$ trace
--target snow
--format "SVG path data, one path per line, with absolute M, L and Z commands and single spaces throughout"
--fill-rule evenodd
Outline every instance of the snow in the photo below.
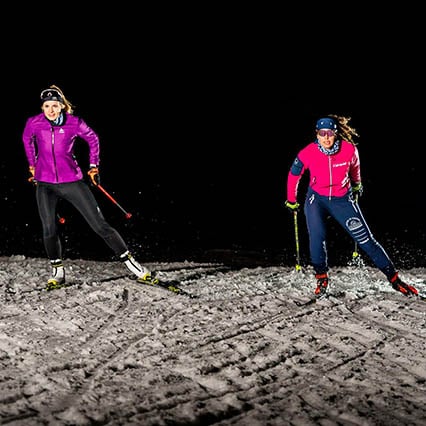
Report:
M 183 289 L 192 294 L 194 298 L 178 295 L 161 288 L 139 284 L 129 276 L 122 263 L 66 258 L 67 288 L 48 292 L 43 289 L 49 272 L 47 259 L 20 256 L 0 257 L 1 314 L 0 329 L 0 423 L 10 425 L 286 425 L 308 426 L 312 425 L 426 425 L 424 398 L 426 387 L 426 304 L 424 300 L 406 297 L 394 291 L 380 272 L 368 266 L 347 265 L 330 269 L 331 294 L 328 299 L 304 306 L 297 306 L 312 299 L 315 282 L 309 266 L 297 272 L 294 266 L 267 265 L 250 267 L 214 262 L 156 262 L 145 264 L 164 280 L 179 280 Z M 401 277 L 426 293 L 426 268 L 401 270 Z

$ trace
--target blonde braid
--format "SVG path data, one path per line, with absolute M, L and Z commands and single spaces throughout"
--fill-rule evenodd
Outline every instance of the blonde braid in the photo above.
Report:
M 359 135 L 355 129 L 348 124 L 351 119 L 351 117 L 347 117 L 335 115 L 329 115 L 329 117 L 334 118 L 338 123 L 338 129 L 337 133 L 340 138 L 341 139 L 345 140 L 357 146 L 357 142 L 354 141 L 354 137 L 359 137 Z
M 71 103 L 71 102 L 67 100 L 62 91 L 58 86 L 54 85 L 50 85 L 50 88 L 53 89 L 57 90 L 60 94 L 63 100 L 63 102 L 65 106 L 64 110 L 70 114 L 73 114 L 74 111 L 74 107 Z

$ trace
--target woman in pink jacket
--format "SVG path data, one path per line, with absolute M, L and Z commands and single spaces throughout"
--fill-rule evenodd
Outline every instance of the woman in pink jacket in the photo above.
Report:
M 150 271 L 135 260 L 119 233 L 104 218 L 93 194 L 84 180 L 82 171 L 74 154 L 74 143 L 78 137 L 88 144 L 90 167 L 88 174 L 94 186 L 99 184 L 99 137 L 81 118 L 74 116 L 72 105 L 57 86 L 53 85 L 40 93 L 42 113 L 28 118 L 22 136 L 25 152 L 29 165 L 30 177 L 29 181 L 35 184 L 37 205 L 42 225 L 44 246 L 51 265 L 52 270 L 47 289 L 51 290 L 65 285 L 65 274 L 61 241 L 58 233 L 56 208 L 59 200 L 63 199 L 72 204 L 84 218 L 95 233 L 100 236 L 115 254 L 139 280 L 146 281 L 151 279 Z
M 352 137 L 357 136 L 356 130 L 349 126 L 349 118 L 331 115 L 320 119 L 316 122 L 316 140 L 310 143 L 299 152 L 288 173 L 286 207 L 291 211 L 297 211 L 299 207 L 297 200 L 298 185 L 305 171 L 309 170 L 309 183 L 304 205 L 304 209 L 309 237 L 309 244 L 311 261 L 317 281 L 315 293 L 319 298 L 325 296 L 329 288 L 329 282 L 326 238 L 327 218 L 331 216 L 339 223 L 369 257 L 377 268 L 384 273 L 394 289 L 407 296 L 419 294 L 417 290 L 412 286 L 405 283 L 401 280 L 391 260 L 381 245 L 374 238 L 364 218 L 355 196 L 362 194 L 362 187 L 359 154 Z

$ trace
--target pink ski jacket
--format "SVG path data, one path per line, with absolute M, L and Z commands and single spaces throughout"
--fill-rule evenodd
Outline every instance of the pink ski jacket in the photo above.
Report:
M 89 147 L 89 163 L 99 165 L 99 139 L 97 135 L 82 119 L 67 113 L 65 115 L 65 119 L 62 125 L 54 126 L 45 116 L 43 112 L 39 114 L 29 118 L 26 123 L 22 136 L 25 152 L 29 165 L 35 168 L 35 181 L 51 183 L 64 183 L 77 181 L 83 179 L 83 174 L 74 155 L 74 143 L 77 137 L 85 140 Z
M 317 142 L 313 142 L 308 145 L 299 152 L 288 173 L 287 188 L 287 200 L 291 202 L 296 202 L 299 183 L 305 171 L 309 169 L 309 187 L 321 196 L 335 197 L 340 197 L 346 195 L 352 184 L 357 184 L 361 182 L 360 163 L 358 150 L 355 145 L 342 139 L 339 151 L 334 154 L 328 155 L 320 151 L 319 147 Z

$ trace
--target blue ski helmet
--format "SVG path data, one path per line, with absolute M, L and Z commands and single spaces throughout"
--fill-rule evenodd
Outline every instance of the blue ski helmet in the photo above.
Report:
M 335 130 L 337 129 L 337 125 L 334 119 L 327 117 L 323 118 L 321 118 L 317 121 L 316 125 L 316 129 L 318 130 L 323 129 L 328 129 Z

